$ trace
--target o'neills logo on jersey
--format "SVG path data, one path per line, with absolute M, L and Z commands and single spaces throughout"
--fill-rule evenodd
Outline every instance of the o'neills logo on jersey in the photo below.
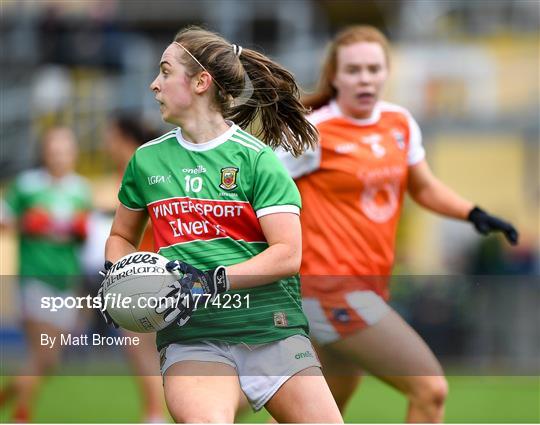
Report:
M 183 168 L 182 171 L 183 173 L 192 174 L 197 174 L 206 173 L 207 171 L 207 170 L 203 165 L 199 165 L 195 168 Z
M 237 187 L 236 180 L 239 169 L 235 167 L 227 167 L 221 169 L 221 182 L 219 187 L 225 190 L 232 190 Z

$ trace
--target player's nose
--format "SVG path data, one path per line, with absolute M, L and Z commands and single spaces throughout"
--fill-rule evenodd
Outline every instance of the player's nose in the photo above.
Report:
M 368 84 L 370 84 L 372 81 L 372 75 L 368 72 L 362 71 L 364 72 L 360 72 L 358 79 L 359 84 L 363 85 Z
M 157 77 L 151 82 L 149 87 L 152 92 L 156 92 L 159 91 L 159 86 L 157 82 Z

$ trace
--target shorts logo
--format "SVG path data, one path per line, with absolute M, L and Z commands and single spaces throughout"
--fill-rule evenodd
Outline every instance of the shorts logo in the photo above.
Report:
M 288 320 L 286 314 L 283 312 L 275 312 L 273 315 L 274 321 L 274 325 L 277 327 L 287 327 L 288 325 Z
M 307 358 L 312 358 L 314 357 L 313 353 L 308 350 L 309 351 L 297 353 L 295 356 L 295 359 L 300 360 L 298 359 Z
M 336 321 L 343 323 L 347 323 L 350 321 L 350 317 L 347 311 L 347 309 L 343 308 L 336 308 L 334 309 L 333 310 L 333 316 Z
M 228 190 L 232 190 L 237 187 L 236 180 L 239 169 L 235 167 L 226 167 L 221 169 L 221 182 L 219 186 L 221 189 Z

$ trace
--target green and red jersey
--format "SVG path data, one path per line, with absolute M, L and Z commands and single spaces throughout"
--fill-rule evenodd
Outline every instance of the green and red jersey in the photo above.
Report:
M 5 218 L 11 218 L 15 221 L 20 232 L 19 245 L 19 276 L 24 277 L 34 277 L 55 287 L 61 291 L 73 285 L 77 281 L 73 277 L 81 274 L 81 268 L 78 249 L 86 234 L 86 216 L 91 207 L 91 196 L 89 186 L 83 178 L 73 173 L 59 179 L 54 178 L 44 169 L 28 170 L 18 176 L 7 190 L 3 203 Z M 22 283 L 27 281 L 22 279 Z
M 170 259 L 180 259 L 200 269 L 210 269 L 220 265 L 233 265 L 247 260 L 269 247 L 259 224 L 259 217 L 274 213 L 299 213 L 300 197 L 294 183 L 271 149 L 233 123 L 229 130 L 217 138 L 202 144 L 193 144 L 183 138 L 180 129 L 176 129 L 142 146 L 137 150 L 126 169 L 119 194 L 119 200 L 126 208 L 134 210 L 146 210 L 152 222 L 155 247 L 158 253 Z M 245 301 L 237 309 L 209 304 L 201 309 L 201 303 L 189 322 L 182 327 L 174 325 L 158 333 L 158 348 L 173 342 L 204 340 L 217 340 L 235 343 L 259 344 L 282 339 L 294 334 L 307 334 L 307 322 L 301 308 L 300 285 L 298 275 L 269 284 L 245 290 L 230 291 L 230 295 L 237 294 L 242 297 L 249 294 L 249 307 Z

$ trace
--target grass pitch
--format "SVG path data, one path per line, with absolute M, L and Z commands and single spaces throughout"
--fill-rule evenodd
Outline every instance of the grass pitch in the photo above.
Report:
M 37 402 L 34 414 L 34 421 L 45 423 L 113 423 L 139 422 L 141 414 L 139 393 L 134 378 L 127 376 L 74 377 L 66 376 L 56 376 L 49 379 L 44 386 Z M 448 376 L 450 389 L 445 420 L 451 423 L 540 423 L 540 377 L 472 377 Z M 406 411 L 406 400 L 392 388 L 372 377 L 366 377 L 353 399 L 345 416 L 346 423 L 390 423 L 403 422 Z M 257 413 L 246 412 L 237 419 L 239 423 L 265 423 L 269 416 L 265 410 Z M 9 405 L 0 412 L 0 422 L 9 422 L 11 409 Z

